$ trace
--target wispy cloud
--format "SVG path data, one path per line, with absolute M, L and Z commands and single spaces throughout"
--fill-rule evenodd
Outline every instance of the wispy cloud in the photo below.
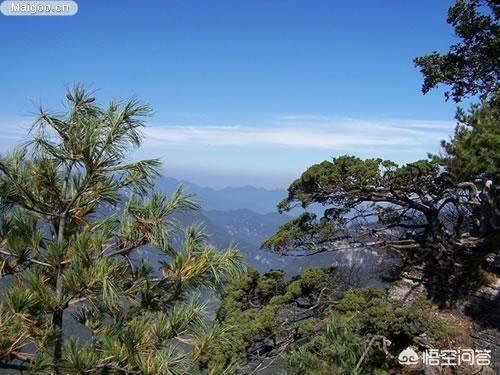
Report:
M 29 119 L 25 117 L 15 116 L 10 116 L 8 117 L 4 117 L 0 119 L 0 152 L 5 152 L 10 150 L 21 143 L 26 140 L 28 132 L 34 122 Z
M 275 116 L 255 126 L 204 125 L 200 124 L 185 126 L 157 123 L 145 128 L 146 141 L 151 145 L 171 144 L 189 146 L 277 147 L 284 148 L 331 149 L 342 151 L 355 151 L 357 147 L 370 148 L 399 148 L 403 147 L 418 148 L 428 145 L 435 145 L 452 132 L 455 122 L 449 121 L 398 119 L 388 119 L 374 120 L 307 115 Z M 1 135 L 0 150 L 17 143 L 26 136 L 31 123 L 25 118 L 5 118 L 0 120 Z
M 336 119 L 319 116 L 281 116 L 271 120 L 266 124 L 255 126 L 227 126 L 205 125 L 187 126 L 165 125 L 158 125 L 147 128 L 144 133 L 150 141 L 192 145 L 217 146 L 275 146 L 301 148 L 332 149 L 344 150 L 360 147 L 420 146 L 431 143 L 435 143 L 447 136 L 453 128 L 454 122 L 399 119 L 382 120 Z

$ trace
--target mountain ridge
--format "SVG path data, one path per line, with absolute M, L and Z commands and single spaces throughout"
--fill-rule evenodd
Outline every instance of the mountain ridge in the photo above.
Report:
M 196 194 L 196 199 L 202 206 L 204 210 L 220 210 L 225 211 L 243 209 L 248 209 L 260 214 L 277 213 L 277 204 L 287 196 L 287 191 L 284 189 L 267 189 L 250 185 L 235 187 L 227 187 L 220 189 L 216 189 L 209 187 L 203 187 L 190 182 L 166 176 L 160 176 L 157 181 L 157 185 L 164 193 L 169 194 L 173 193 L 178 186 L 183 185 L 185 193 L 191 193 Z

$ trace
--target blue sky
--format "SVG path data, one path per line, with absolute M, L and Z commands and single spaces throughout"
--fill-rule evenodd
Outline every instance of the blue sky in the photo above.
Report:
M 267 187 L 284 187 L 311 164 L 345 153 L 366 157 L 377 156 L 405 162 L 424 157 L 428 151 L 437 151 L 439 140 L 453 132 L 455 104 L 445 102 L 440 90 L 423 96 L 420 90 L 422 79 L 411 59 L 435 50 L 446 51 L 454 39 L 451 27 L 446 24 L 446 12 L 452 1 L 423 0 L 416 2 L 393 0 L 340 2 L 334 1 L 252 0 L 107 1 L 79 0 L 79 12 L 73 17 L 0 17 L 1 46 L 0 93 L 0 126 L 4 129 L 0 141 L 0 153 L 20 142 L 36 108 L 41 105 L 50 110 L 61 110 L 66 85 L 79 81 L 96 91 L 96 98 L 104 104 L 112 98 L 137 97 L 151 104 L 155 114 L 149 120 L 144 147 L 132 157 L 161 157 L 165 163 L 165 174 L 214 187 L 248 184 Z

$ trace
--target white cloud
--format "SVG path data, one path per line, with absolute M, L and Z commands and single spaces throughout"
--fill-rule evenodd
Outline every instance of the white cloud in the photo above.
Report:
M 433 144 L 444 138 L 450 133 L 454 126 L 454 122 L 411 120 L 370 120 L 348 119 L 335 119 L 319 116 L 284 116 L 273 119 L 268 125 L 254 126 L 193 126 L 159 125 L 145 128 L 145 136 L 154 143 L 163 142 L 177 144 L 212 146 L 275 146 L 299 148 L 334 149 L 344 150 L 359 147 L 421 146 L 427 144 Z
M 11 116 L 9 117 L 4 117 L 0 119 L 0 153 L 7 152 L 11 150 L 15 147 L 19 145 L 27 139 L 27 135 L 34 121 L 31 121 L 25 117 L 15 116 Z
M 451 121 L 396 119 L 371 120 L 347 118 L 339 119 L 325 116 L 305 115 L 276 116 L 256 126 L 237 126 L 203 125 L 181 126 L 173 124 L 150 124 L 144 130 L 147 144 L 151 146 L 170 144 L 190 146 L 277 147 L 316 149 L 333 149 L 341 151 L 356 151 L 357 147 L 376 149 L 419 148 L 437 145 L 440 140 L 452 133 L 455 123 Z M 1 136 L 0 149 L 16 144 L 26 136 L 31 124 L 25 117 L 0 119 Z

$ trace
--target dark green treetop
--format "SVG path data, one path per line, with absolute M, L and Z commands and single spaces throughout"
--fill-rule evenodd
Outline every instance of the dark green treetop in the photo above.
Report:
M 498 94 L 498 84 L 500 76 L 499 62 L 500 50 L 500 6 L 497 0 L 458 0 L 449 10 L 447 22 L 453 26 L 456 34 L 460 41 L 450 47 L 449 53 L 443 54 L 434 52 L 429 55 L 416 58 L 415 65 L 419 67 L 424 77 L 422 89 L 425 94 L 440 84 L 448 85 L 451 89 L 444 94 L 448 100 L 451 96 L 456 103 L 469 96 L 478 96 L 483 100 Z

